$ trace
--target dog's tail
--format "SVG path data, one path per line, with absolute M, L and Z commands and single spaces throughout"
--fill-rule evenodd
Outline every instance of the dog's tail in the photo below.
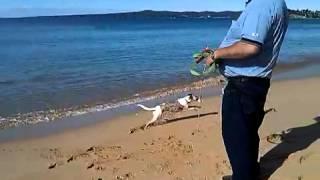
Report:
M 155 111 L 156 109 L 156 107 L 152 108 L 147 107 L 141 104 L 137 104 L 137 106 L 138 106 L 145 110 L 150 111 Z

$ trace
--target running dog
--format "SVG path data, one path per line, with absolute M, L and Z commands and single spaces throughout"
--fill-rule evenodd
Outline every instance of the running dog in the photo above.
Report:
M 164 103 L 162 104 L 152 108 L 150 108 L 140 104 L 136 105 L 147 111 L 153 111 L 153 118 L 148 122 L 146 124 L 144 129 L 146 130 L 148 126 L 156 121 L 161 117 L 164 112 L 168 112 L 175 113 L 180 112 L 186 109 L 189 110 L 193 110 L 196 108 L 190 108 L 189 105 L 191 102 L 196 101 L 201 102 L 201 98 L 198 97 L 193 95 L 194 94 L 188 94 L 188 95 L 182 98 L 180 98 L 174 103 L 168 103 L 170 104 Z

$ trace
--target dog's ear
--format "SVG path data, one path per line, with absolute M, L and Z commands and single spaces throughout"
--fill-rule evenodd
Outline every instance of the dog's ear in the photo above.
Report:
M 191 99 L 193 96 L 194 95 L 190 93 L 186 96 L 189 96 Z

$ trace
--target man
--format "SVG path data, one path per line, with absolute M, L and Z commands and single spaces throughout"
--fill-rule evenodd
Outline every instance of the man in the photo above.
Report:
M 215 60 L 219 65 L 220 71 L 226 78 L 228 83 L 225 88 L 222 103 L 222 130 L 225 147 L 231 164 L 233 173 L 232 180 L 257 180 L 259 175 L 258 153 L 259 151 L 259 140 L 258 130 L 264 117 L 264 106 L 267 94 L 270 84 L 270 79 L 272 75 L 272 71 L 276 64 L 279 53 L 288 25 L 288 17 L 286 4 L 284 0 L 252 0 L 246 3 L 246 7 L 240 16 L 237 21 L 233 21 L 229 31 L 220 46 L 211 57 L 206 58 L 206 64 L 211 65 Z

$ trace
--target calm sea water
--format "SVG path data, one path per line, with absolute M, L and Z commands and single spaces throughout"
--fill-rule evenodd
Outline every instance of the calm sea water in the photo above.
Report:
M 46 21 L 42 19 L 24 20 L 0 20 L 0 116 L 4 117 L 20 113 L 43 110 L 69 107 L 87 104 L 93 105 L 120 101 L 140 94 L 144 92 L 174 85 L 187 83 L 195 80 L 189 73 L 188 69 L 192 59 L 192 54 L 206 46 L 215 47 L 219 45 L 231 23 L 231 19 L 220 19 L 198 20 L 194 19 L 148 20 L 127 20 L 119 21 L 108 19 L 99 21 L 95 19 L 81 21 L 64 18 L 52 21 Z M 320 51 L 320 20 L 291 20 L 289 30 L 281 54 L 281 63 L 293 63 L 305 59 L 304 57 L 317 55 Z

